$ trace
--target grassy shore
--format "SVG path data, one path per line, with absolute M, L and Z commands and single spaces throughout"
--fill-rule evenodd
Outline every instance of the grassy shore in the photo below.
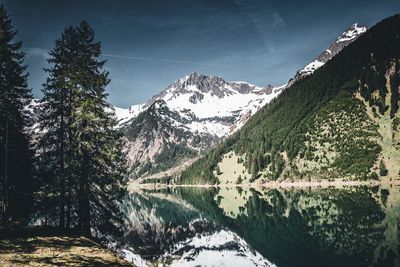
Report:
M 134 266 L 118 257 L 117 255 L 103 247 L 93 240 L 89 238 L 70 233 L 61 232 L 53 229 L 33 228 L 27 228 L 23 229 L 4 229 L 0 230 L 0 266 Z
M 128 189 L 132 191 L 136 188 L 152 188 L 175 187 L 197 187 L 201 188 L 216 187 L 224 188 L 241 187 L 245 188 L 248 187 L 280 188 L 286 188 L 319 187 L 323 188 L 328 187 L 332 187 L 339 188 L 353 186 L 369 186 L 392 185 L 400 185 L 400 177 L 395 177 L 389 178 L 385 177 L 384 179 L 378 180 L 352 180 L 339 178 L 330 180 L 326 179 L 300 180 L 293 180 L 271 181 L 262 182 L 244 183 L 237 184 L 231 183 L 209 184 L 167 184 L 155 183 L 143 184 L 132 182 L 129 184 Z

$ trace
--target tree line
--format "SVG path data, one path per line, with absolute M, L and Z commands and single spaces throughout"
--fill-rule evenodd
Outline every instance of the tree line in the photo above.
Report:
M 49 53 L 48 63 L 49 68 L 45 69 L 48 76 L 42 87 L 43 97 L 39 105 L 39 122 L 33 132 L 26 108 L 32 97 L 27 81 L 28 77 L 21 42 L 15 41 L 16 32 L 4 7 L 0 5 L 0 187 L 1 222 L 4 227 L 14 224 L 36 224 L 76 229 L 85 234 L 116 232 L 122 225 L 119 202 L 126 189 L 126 169 L 125 156 L 122 152 L 122 135 L 116 129 L 117 122 L 112 107 L 107 101 L 106 86 L 110 83 L 109 74 L 104 68 L 105 61 L 100 59 L 101 53 L 101 43 L 96 41 L 94 31 L 87 22 L 83 21 L 78 25 L 67 27 L 55 42 L 55 46 Z

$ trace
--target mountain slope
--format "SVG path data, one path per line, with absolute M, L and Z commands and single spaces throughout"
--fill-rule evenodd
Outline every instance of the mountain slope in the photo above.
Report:
M 296 81 L 277 98 L 254 115 L 243 128 L 200 160 L 196 162 L 181 175 L 177 183 L 220 183 L 221 167 L 231 164 L 230 168 L 240 166 L 244 168 L 236 177 L 231 177 L 230 183 L 242 180 L 249 182 L 260 179 L 306 178 L 316 176 L 320 178 L 340 177 L 365 178 L 375 178 L 379 175 L 398 175 L 400 163 L 399 146 L 399 110 L 400 40 L 400 16 L 396 15 L 380 22 L 344 49 L 322 67 L 309 76 Z M 226 162 L 227 157 L 237 156 L 237 163 Z

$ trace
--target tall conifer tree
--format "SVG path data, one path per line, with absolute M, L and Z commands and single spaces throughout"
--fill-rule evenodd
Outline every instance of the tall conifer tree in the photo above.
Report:
M 26 220 L 28 216 L 31 193 L 32 170 L 31 153 L 29 149 L 29 142 L 25 131 L 27 124 L 26 115 L 24 112 L 24 108 L 29 102 L 31 98 L 30 91 L 27 86 L 27 80 L 26 67 L 23 62 L 24 58 L 24 54 L 21 50 L 22 43 L 14 41 L 17 32 L 13 28 L 11 21 L 4 7 L 1 4 L 0 9 L 0 179 L 1 197 L 0 201 L 3 223 L 7 223 L 11 219 L 21 222 Z
M 51 216 L 53 224 L 57 224 L 62 227 L 76 227 L 87 234 L 91 234 L 91 228 L 101 233 L 116 230 L 115 226 L 121 223 L 118 202 L 124 192 L 125 184 L 125 161 L 122 152 L 122 140 L 120 135 L 115 129 L 116 123 L 111 106 L 106 100 L 105 87 L 109 84 L 108 72 L 102 70 L 105 62 L 98 59 L 101 54 L 101 44 L 95 41 L 93 29 L 84 21 L 77 27 L 69 27 L 63 33 L 60 39 L 56 41 L 56 46 L 50 53 L 49 62 L 52 66 L 48 71 L 49 77 L 43 89 L 44 97 L 42 124 L 42 129 L 44 133 L 40 147 L 42 152 L 40 156 L 43 160 L 43 177 L 51 177 L 43 183 L 43 188 L 47 188 L 48 197 L 44 198 L 45 202 L 56 207 L 57 214 L 49 214 L 46 208 L 46 216 Z

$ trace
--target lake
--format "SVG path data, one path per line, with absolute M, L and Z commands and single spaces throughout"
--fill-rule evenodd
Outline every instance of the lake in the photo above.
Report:
M 124 239 L 139 254 L 149 262 L 162 262 L 166 265 L 181 266 L 371 266 L 399 266 L 400 238 L 399 234 L 400 214 L 400 186 L 386 185 L 379 187 L 347 187 L 338 189 L 330 188 L 294 188 L 282 189 L 226 187 L 216 188 L 188 188 L 136 189 L 129 194 L 124 203 L 129 226 Z

